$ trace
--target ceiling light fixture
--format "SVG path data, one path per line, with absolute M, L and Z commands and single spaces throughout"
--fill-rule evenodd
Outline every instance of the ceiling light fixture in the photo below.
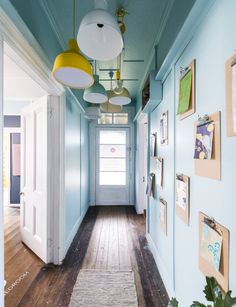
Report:
M 68 44 L 69 46 L 68 50 L 61 53 L 55 59 L 53 68 L 52 73 L 53 77 L 60 83 L 68 87 L 78 89 L 82 89 L 90 87 L 94 82 L 93 74 L 92 71 L 91 66 L 87 59 L 83 56 L 81 54 L 76 40 L 74 39 L 70 39 Z M 73 37 L 75 37 L 75 0 L 73 0 Z
M 121 60 L 121 56 L 118 57 L 117 62 L 118 69 L 116 73 L 117 86 L 112 92 L 109 98 L 109 102 L 112 104 L 117 105 L 126 105 L 130 103 L 131 102 L 131 98 L 128 90 L 124 87 L 123 86 L 123 82 L 120 78 Z
M 120 113 L 122 110 L 122 106 L 120 105 L 114 105 L 109 102 L 109 99 L 111 95 L 112 91 L 112 79 L 114 74 L 113 71 L 111 71 L 109 72 L 110 82 L 110 89 L 111 90 L 107 91 L 108 100 L 100 105 L 100 109 L 104 112 L 109 113 Z
M 93 85 L 85 90 L 83 95 L 83 99 L 91 103 L 100 104 L 100 103 L 104 103 L 107 101 L 108 97 L 105 89 L 102 84 L 99 83 L 99 76 L 97 75 L 96 62 L 95 60 L 95 71 L 94 80 L 95 80 Z
M 123 39 L 121 33 L 120 28 L 116 19 L 107 10 L 108 7 L 107 0 L 95 0 L 95 10 L 92 11 L 85 15 L 80 25 L 77 37 L 77 40 L 80 46 L 82 51 L 88 56 L 96 60 L 105 61 L 110 60 L 116 57 L 121 53 L 123 46 Z

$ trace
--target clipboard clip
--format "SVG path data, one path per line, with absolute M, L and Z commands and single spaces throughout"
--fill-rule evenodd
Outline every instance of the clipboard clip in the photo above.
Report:
M 159 201 L 164 205 L 166 205 L 167 202 L 161 197 L 159 197 Z
M 156 174 L 153 173 L 148 174 L 152 177 Z
M 176 178 L 177 180 L 184 181 L 183 178 L 184 175 L 182 174 L 176 174 Z
M 203 116 L 198 115 L 198 122 L 197 126 L 199 126 L 197 127 L 205 125 L 209 123 L 213 122 L 213 120 L 211 120 L 209 115 L 207 114 L 206 114 Z
M 208 225 L 209 227 L 213 229 L 219 234 L 222 236 L 222 232 L 217 225 L 215 220 L 213 219 L 215 218 L 212 218 L 204 217 L 204 223 Z
M 182 67 L 181 65 L 180 70 L 180 77 L 182 78 L 190 71 L 191 67 L 190 66 L 186 67 Z

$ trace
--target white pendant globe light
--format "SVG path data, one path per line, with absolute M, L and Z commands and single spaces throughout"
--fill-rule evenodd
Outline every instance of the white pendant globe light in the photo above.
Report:
M 108 5 L 106 0 L 95 0 L 95 9 L 84 16 L 80 25 L 77 37 L 77 40 L 82 52 L 91 58 L 96 60 L 105 61 L 113 59 L 118 56 L 121 52 L 123 47 L 123 40 L 118 23 L 114 16 L 111 15 L 107 10 Z
M 86 89 L 85 89 L 83 97 L 83 99 L 91 103 L 98 104 L 104 103 L 106 102 L 108 98 L 107 95 L 105 88 L 99 83 L 99 76 L 95 74 L 94 77 L 94 84 L 90 87 Z

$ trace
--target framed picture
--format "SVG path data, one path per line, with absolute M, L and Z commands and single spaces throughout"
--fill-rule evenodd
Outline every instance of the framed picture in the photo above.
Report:
M 167 111 L 163 113 L 162 114 L 160 120 L 160 143 L 163 145 L 167 145 L 168 143 L 168 111 Z

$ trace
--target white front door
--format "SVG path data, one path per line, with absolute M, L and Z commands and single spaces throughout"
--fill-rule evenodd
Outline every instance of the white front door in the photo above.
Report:
M 46 263 L 48 262 L 48 250 L 47 246 L 48 240 L 48 191 L 47 186 L 48 182 L 47 147 L 48 106 L 48 97 L 46 96 L 39 99 L 23 109 L 21 114 L 22 134 L 21 157 L 21 197 L 20 224 L 22 241 L 39 257 Z
M 96 205 L 130 205 L 130 128 L 97 128 L 96 141 Z

